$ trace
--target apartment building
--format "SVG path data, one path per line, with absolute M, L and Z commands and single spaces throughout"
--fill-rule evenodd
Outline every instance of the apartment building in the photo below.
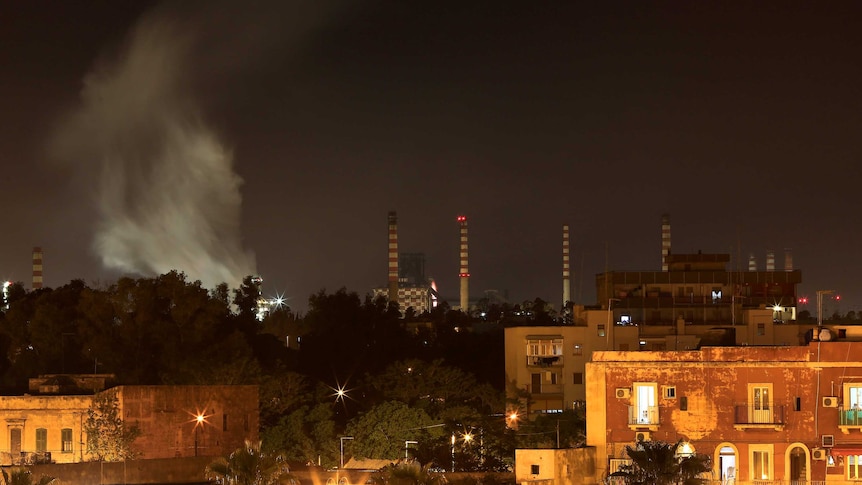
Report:
M 596 479 L 600 480 L 617 470 L 627 459 L 625 448 L 646 440 L 684 441 L 686 450 L 711 456 L 714 464 L 713 479 L 736 484 L 806 483 L 811 482 L 858 483 L 862 475 L 862 342 L 833 342 L 817 341 L 804 346 L 786 347 L 712 347 L 689 351 L 597 352 L 586 366 L 587 444 L 596 448 Z

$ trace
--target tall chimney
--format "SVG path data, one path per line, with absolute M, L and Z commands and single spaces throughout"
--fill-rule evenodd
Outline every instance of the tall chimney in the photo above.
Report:
M 35 290 L 43 288 L 43 255 L 41 247 L 34 247 L 32 255 L 32 289 Z
M 789 271 L 787 272 L 793 271 L 793 267 L 792 250 L 789 248 L 785 248 L 785 258 L 784 267 L 785 271 Z
M 671 249 L 670 218 L 668 214 L 663 214 L 661 224 L 662 240 L 661 250 L 662 262 L 662 271 L 669 271 L 669 266 L 668 261 Z
M 467 217 L 462 215 L 457 217 L 460 227 L 460 269 L 459 273 L 460 283 L 460 308 L 463 313 L 469 311 L 469 295 L 468 284 L 470 276 L 468 266 L 468 242 Z
M 754 253 L 750 253 L 749 257 L 748 268 L 749 272 L 753 272 L 757 271 L 757 267 L 756 260 Z
M 563 268 L 562 271 L 563 282 L 562 307 L 565 310 L 567 302 L 571 301 L 570 282 L 570 253 L 569 230 L 569 226 L 564 223 L 563 228 L 562 255 Z
M 397 216 L 395 211 L 388 212 L 388 298 L 390 302 L 398 302 L 398 275 L 399 271 L 398 264 L 398 248 L 397 225 Z
M 771 272 L 775 272 L 775 254 L 772 249 L 768 249 L 766 255 L 766 271 Z

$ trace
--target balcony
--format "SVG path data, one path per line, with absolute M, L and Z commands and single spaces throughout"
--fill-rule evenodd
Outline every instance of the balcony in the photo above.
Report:
M 546 355 L 542 356 L 536 355 L 528 355 L 526 358 L 526 365 L 529 367 L 563 367 L 563 356 L 559 355 Z
M 844 434 L 849 434 L 850 430 L 854 429 L 862 431 L 862 410 L 857 408 L 853 409 L 845 409 L 842 407 L 838 407 L 839 427 Z
M 756 407 L 752 404 L 739 404 L 735 406 L 734 419 L 734 428 L 739 430 L 748 429 L 773 429 L 777 431 L 785 428 L 785 406 L 779 405 L 764 409 Z
M 650 406 L 646 407 L 634 406 L 628 406 L 628 427 L 633 430 L 648 429 L 653 431 L 657 430 L 660 424 L 659 415 L 659 410 L 658 406 Z

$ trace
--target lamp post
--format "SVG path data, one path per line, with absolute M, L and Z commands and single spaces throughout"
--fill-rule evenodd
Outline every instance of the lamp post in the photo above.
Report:
M 197 457 L 198 455 L 198 427 L 203 425 L 205 418 L 204 414 L 199 413 L 195 416 L 194 435 L 194 456 Z
M 456 439 L 455 437 L 455 433 L 453 430 L 451 437 L 451 472 L 453 472 L 454 474 L 455 468 L 455 443 Z
M 405 460 L 409 460 L 408 449 L 409 444 L 418 444 L 418 441 L 415 441 L 405 440 Z
M 355 438 L 351 436 L 343 436 L 339 438 L 340 442 L 340 468 L 344 468 L 344 441 L 347 440 L 352 440 Z

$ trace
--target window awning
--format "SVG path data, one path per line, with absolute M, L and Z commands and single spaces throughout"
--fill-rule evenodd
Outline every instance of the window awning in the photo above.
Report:
M 850 444 L 835 446 L 830 449 L 833 456 L 842 455 L 840 456 L 857 455 L 862 455 L 862 443 L 858 444 Z
M 563 339 L 563 335 L 528 335 L 525 337 L 529 340 L 546 340 Z

